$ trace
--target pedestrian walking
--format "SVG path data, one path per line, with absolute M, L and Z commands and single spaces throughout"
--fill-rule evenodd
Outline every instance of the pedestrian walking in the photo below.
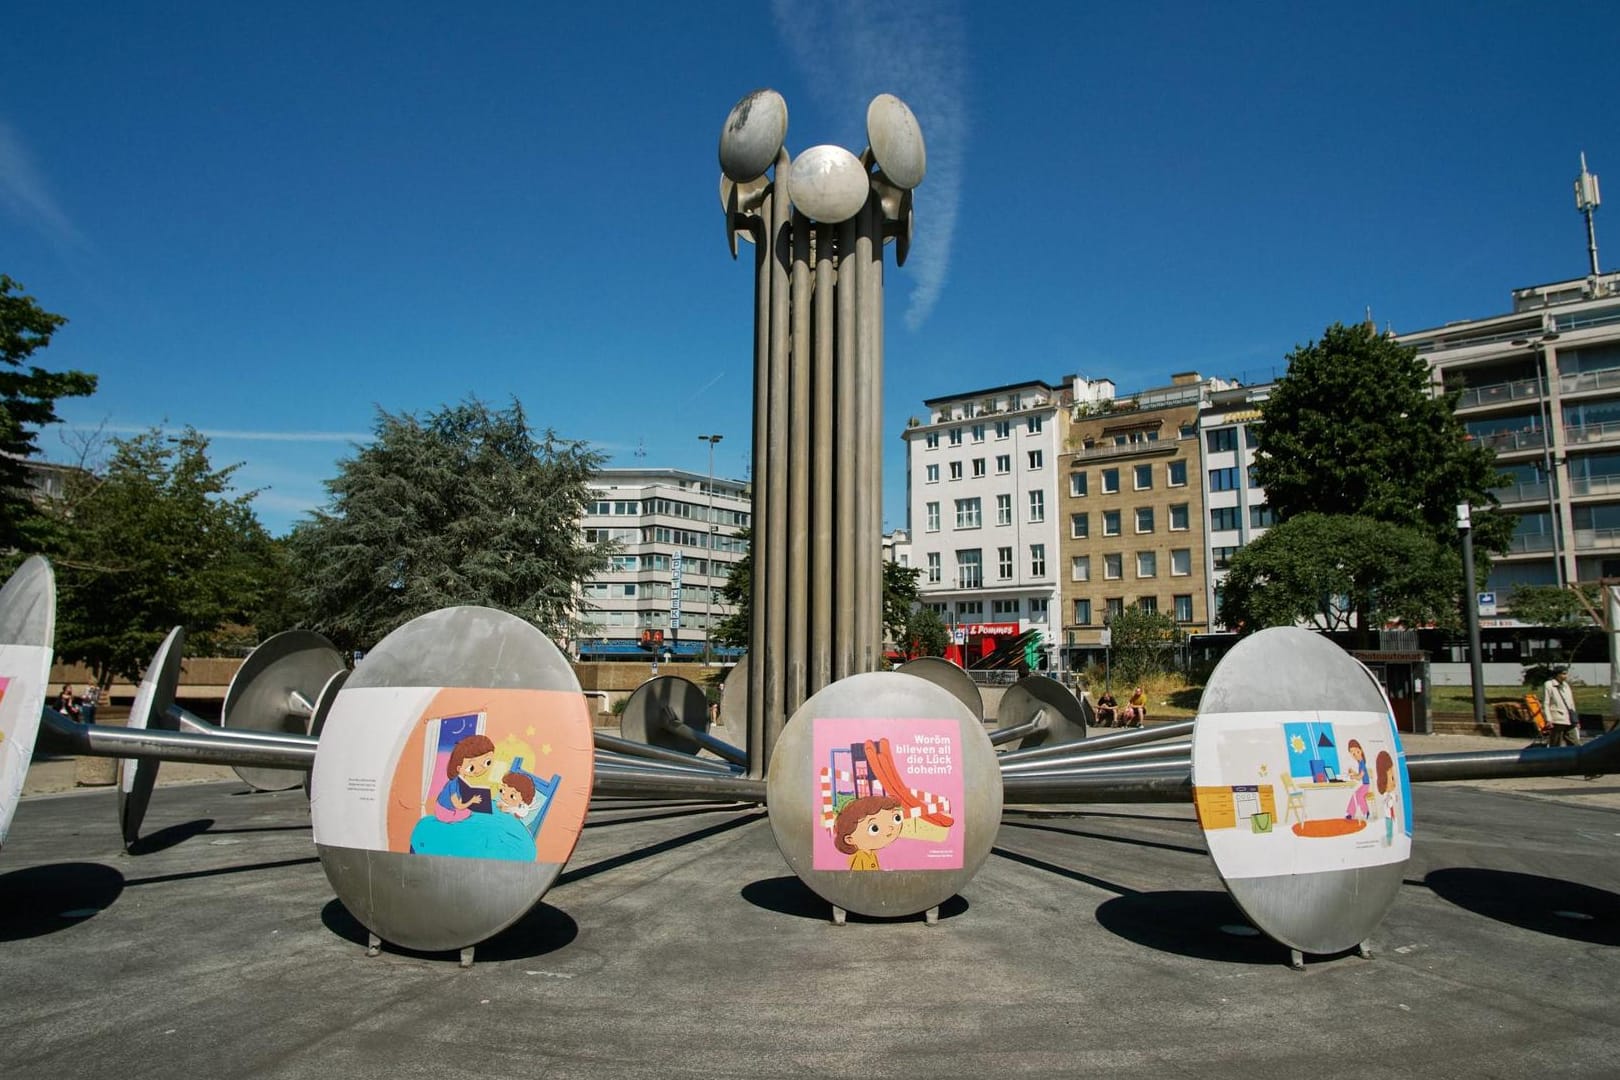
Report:
M 1579 719 L 1572 688 L 1569 684 L 1567 668 L 1558 668 L 1553 676 L 1543 685 L 1542 702 L 1549 726 L 1548 735 L 1548 746 L 1579 745 Z

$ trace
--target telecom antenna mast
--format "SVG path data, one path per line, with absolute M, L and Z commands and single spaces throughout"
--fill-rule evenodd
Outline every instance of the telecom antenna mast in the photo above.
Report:
M 1581 172 L 1574 184 L 1575 197 L 1578 210 L 1584 214 L 1587 229 L 1590 271 L 1593 276 L 1598 276 L 1600 272 L 1595 233 L 1593 213 L 1600 203 L 1598 177 L 1588 171 L 1583 151 L 1581 157 Z

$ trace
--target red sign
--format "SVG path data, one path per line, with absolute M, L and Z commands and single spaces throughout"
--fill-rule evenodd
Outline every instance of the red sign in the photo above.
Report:
M 1019 623 L 976 623 L 967 625 L 968 633 L 974 636 L 1018 636 L 1020 632 Z

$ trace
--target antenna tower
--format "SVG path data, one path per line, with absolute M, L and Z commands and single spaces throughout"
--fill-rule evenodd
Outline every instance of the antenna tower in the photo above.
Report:
M 1594 212 L 1600 203 L 1598 177 L 1588 171 L 1584 152 L 1580 154 L 1581 172 L 1574 184 L 1574 189 L 1577 209 L 1584 215 L 1587 229 L 1590 270 L 1591 275 L 1595 277 L 1599 275 L 1600 271 L 1594 224 Z

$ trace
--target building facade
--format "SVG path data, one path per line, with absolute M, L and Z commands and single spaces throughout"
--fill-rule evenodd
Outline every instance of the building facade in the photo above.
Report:
M 1063 386 L 1033 381 L 926 400 L 927 417 L 915 417 L 906 430 L 908 522 L 911 566 L 920 570 L 919 596 L 954 631 L 959 631 L 970 656 L 982 655 L 984 638 L 1012 637 L 1036 629 L 1049 636 L 1058 599 L 1059 532 L 1055 478 L 1068 420 Z
M 1494 492 L 1504 507 L 1519 516 L 1509 552 L 1494 558 L 1489 580 L 1480 585 L 1504 603 L 1514 585 L 1555 585 L 1620 577 L 1620 272 L 1513 290 L 1511 312 L 1400 335 L 1396 339 L 1417 349 L 1432 373 L 1437 391 L 1459 391 L 1456 410 L 1470 437 L 1493 447 L 1508 482 Z
M 734 657 L 735 650 L 720 650 L 708 641 L 713 626 L 728 613 L 719 594 L 734 565 L 747 552 L 747 541 L 737 534 L 751 522 L 749 486 L 739 481 L 710 477 L 675 469 L 604 469 L 590 483 L 596 498 L 579 523 L 587 542 L 611 541 L 617 546 L 607 570 L 582 585 L 579 608 L 580 631 L 575 652 L 582 660 L 659 655 L 691 659 L 705 655 Z
M 1211 390 L 1200 416 L 1201 477 L 1206 513 L 1202 557 L 1206 568 L 1205 605 L 1211 630 L 1224 629 L 1220 616 L 1220 588 L 1232 556 L 1267 530 L 1274 520 L 1263 489 L 1254 482 L 1254 465 L 1262 404 L 1270 396 L 1271 384 L 1256 386 L 1236 386 Z

